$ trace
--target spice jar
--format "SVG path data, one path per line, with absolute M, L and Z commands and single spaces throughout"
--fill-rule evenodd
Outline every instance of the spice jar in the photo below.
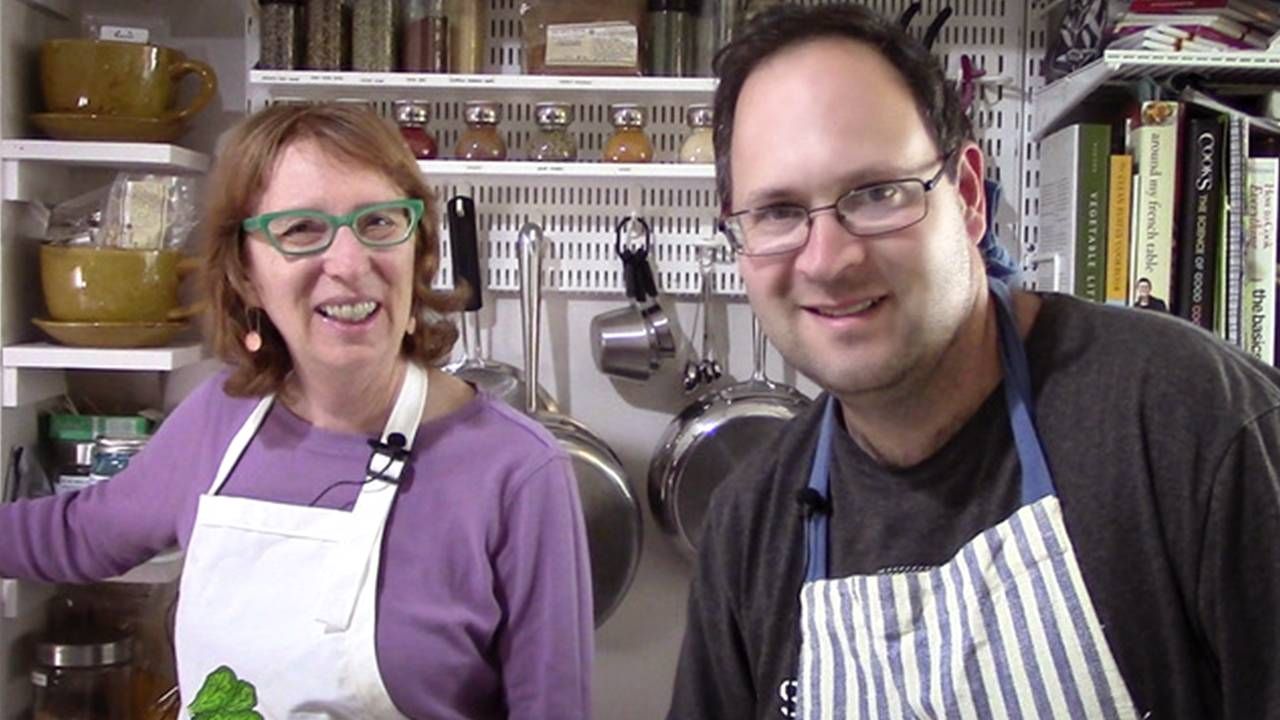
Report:
M 353 0 L 352 19 L 352 70 L 368 72 L 389 72 L 395 69 L 397 42 L 396 21 L 399 0 Z
M 403 0 L 403 25 L 401 69 L 408 72 L 444 73 L 449 71 L 448 56 L 449 23 L 442 0 Z
M 489 101 L 470 101 L 464 104 L 464 119 L 468 127 L 461 135 L 455 148 L 455 157 L 468 160 L 505 160 L 507 156 L 506 144 L 498 133 L 497 126 L 500 120 L 500 109 L 497 103 Z
M 30 677 L 34 691 L 34 720 L 128 720 L 131 716 L 132 646 L 130 637 L 94 637 L 86 635 L 71 642 L 42 642 L 35 646 L 35 662 Z
M 485 72 L 486 68 L 485 50 L 488 39 L 489 2 L 485 0 L 445 0 L 445 15 L 448 19 L 448 72 L 472 74 Z
M 648 55 L 647 70 L 650 75 L 675 77 L 691 75 L 694 69 L 695 55 L 696 20 L 693 11 L 692 0 L 648 0 Z
M 349 66 L 350 48 L 350 10 L 347 0 L 306 0 L 306 65 L 309 70 L 340 71 Z
M 695 104 L 688 106 L 686 113 L 687 124 L 691 129 L 690 133 L 683 143 L 679 155 L 679 162 L 684 163 L 714 163 L 713 124 L 713 115 L 712 106 L 705 104 Z
M 577 145 L 567 130 L 573 118 L 571 106 L 561 103 L 540 103 L 535 106 L 535 119 L 539 129 L 530 140 L 529 159 L 536 161 L 572 161 L 577 159 Z
M 416 158 L 422 160 L 433 159 L 437 157 L 437 140 L 426 128 L 429 118 L 429 112 L 426 104 L 421 102 L 399 101 L 394 104 L 395 119 L 400 129 L 400 133 Z
M 300 4 L 300 0 L 261 0 L 260 29 L 260 48 L 258 69 L 297 70 L 302 62 L 302 31 L 303 9 Z
M 603 159 L 608 162 L 625 163 L 640 163 L 651 162 L 653 155 L 652 146 L 644 131 L 646 119 L 644 110 L 636 104 L 612 104 L 610 108 L 611 120 L 615 130 L 606 145 Z

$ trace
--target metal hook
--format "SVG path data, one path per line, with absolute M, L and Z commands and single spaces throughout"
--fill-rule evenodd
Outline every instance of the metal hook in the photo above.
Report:
M 953 15 L 954 11 L 950 5 L 942 9 L 927 28 L 923 40 L 923 44 L 928 51 L 932 49 L 943 27 L 949 18 Z

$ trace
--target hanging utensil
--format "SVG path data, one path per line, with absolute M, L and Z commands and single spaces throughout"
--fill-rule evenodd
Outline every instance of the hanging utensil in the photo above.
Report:
M 627 217 L 616 226 L 615 250 L 623 262 L 624 285 L 629 302 L 628 306 L 599 314 L 592 319 L 590 327 L 593 359 L 599 371 L 605 374 L 630 380 L 645 381 L 665 362 L 676 354 L 675 340 L 669 319 L 659 303 L 656 284 L 648 258 L 652 243 L 649 226 L 642 218 Z M 643 237 L 643 244 L 634 247 L 623 243 L 623 230 L 628 230 L 628 239 Z M 641 230 L 639 235 L 634 234 L 637 227 Z
M 570 457 L 583 510 L 591 562 L 595 626 L 601 626 L 617 607 L 629 588 L 638 567 L 642 544 L 643 521 L 639 501 L 632 491 L 620 460 L 606 443 L 582 424 L 566 415 L 540 408 L 530 385 L 526 390 L 526 411 L 550 431 Z M 540 359 L 541 255 L 544 243 L 541 226 L 527 222 L 519 233 L 518 244 L 525 354 L 525 361 L 530 382 L 536 384 Z
M 769 381 L 764 368 L 766 341 L 753 315 L 753 374 L 748 380 L 705 393 L 682 411 L 667 428 L 650 463 L 648 478 L 648 491 L 651 510 L 661 529 L 675 536 L 681 549 L 692 556 L 699 543 L 711 495 L 720 482 L 752 455 L 752 451 L 781 430 L 782 426 L 808 407 L 811 400 L 790 386 Z
M 446 203 L 446 220 L 450 238 L 455 284 L 465 285 L 470 291 L 461 319 L 463 358 L 443 368 L 448 372 L 495 396 L 522 411 L 525 407 L 525 384 L 522 372 L 513 366 L 488 359 L 484 356 L 480 335 L 479 312 L 483 306 L 483 289 L 479 257 L 478 226 L 474 200 L 470 197 L 460 195 L 452 198 Z M 551 409 L 556 407 L 544 388 L 539 387 L 538 393 L 540 406 Z

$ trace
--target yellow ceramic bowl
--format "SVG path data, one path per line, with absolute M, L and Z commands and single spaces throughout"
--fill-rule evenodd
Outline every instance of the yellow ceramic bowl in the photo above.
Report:
M 41 282 L 50 318 L 56 321 L 91 322 L 160 322 L 177 319 L 190 314 L 187 309 L 178 307 L 178 291 L 180 276 L 187 266 L 180 269 L 181 254 L 172 250 L 143 250 L 93 246 L 75 246 L 43 244 L 40 251 Z

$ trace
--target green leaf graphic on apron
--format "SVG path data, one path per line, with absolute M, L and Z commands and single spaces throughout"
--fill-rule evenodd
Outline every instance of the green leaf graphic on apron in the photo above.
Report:
M 239 679 L 231 669 L 222 665 L 210 674 L 188 708 L 192 720 L 263 720 L 263 716 L 253 709 L 257 704 L 256 690 L 252 684 Z

